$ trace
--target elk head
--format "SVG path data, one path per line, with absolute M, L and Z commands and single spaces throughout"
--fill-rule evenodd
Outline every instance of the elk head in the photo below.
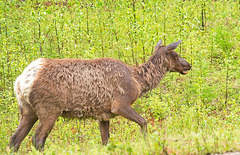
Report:
M 184 75 L 188 73 L 188 69 L 189 71 L 191 68 L 190 64 L 187 61 L 180 57 L 178 53 L 174 51 L 178 46 L 181 42 L 183 40 L 178 41 L 166 46 L 161 46 L 162 42 L 162 40 L 160 40 L 157 44 L 155 48 L 155 52 L 159 52 L 165 58 L 166 62 L 166 66 L 168 71 L 173 72 L 178 72 Z

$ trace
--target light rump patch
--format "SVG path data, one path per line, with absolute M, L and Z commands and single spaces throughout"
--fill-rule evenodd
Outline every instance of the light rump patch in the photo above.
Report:
M 29 95 L 31 91 L 31 88 L 39 72 L 39 71 L 42 67 L 44 62 L 42 58 L 39 58 L 28 65 L 24 70 L 21 75 L 18 76 L 15 82 L 14 89 L 16 96 L 18 100 L 18 104 L 21 106 L 22 106 L 22 102 L 24 102 L 24 101 L 30 104 L 29 101 Z

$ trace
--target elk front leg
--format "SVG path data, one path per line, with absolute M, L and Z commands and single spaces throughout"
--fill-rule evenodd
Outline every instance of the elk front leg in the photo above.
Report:
M 105 145 L 107 145 L 110 135 L 109 134 L 109 122 L 111 121 L 99 121 L 100 131 L 102 140 L 102 144 Z
M 142 132 L 144 135 L 144 137 L 146 137 L 147 131 L 147 124 L 146 120 L 139 115 L 131 106 L 127 104 L 128 105 L 124 104 L 119 104 L 119 103 L 115 105 L 114 105 L 111 110 L 112 113 L 122 116 L 126 118 L 139 124 L 141 128 Z

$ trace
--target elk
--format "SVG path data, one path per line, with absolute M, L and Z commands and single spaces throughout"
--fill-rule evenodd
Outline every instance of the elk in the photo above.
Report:
M 27 135 L 37 120 L 40 120 L 35 133 L 32 139 L 32 143 L 36 149 L 42 151 L 46 140 L 56 121 L 59 116 L 70 118 L 93 118 L 99 121 L 100 131 L 103 146 L 108 143 L 110 118 L 117 116 L 121 116 L 135 122 L 140 125 L 142 131 L 146 136 L 147 130 L 147 121 L 139 115 L 131 106 L 136 99 L 153 88 L 157 87 L 167 71 L 174 72 L 178 72 L 182 74 L 187 74 L 191 67 L 189 63 L 182 58 L 174 51 L 181 42 L 181 40 L 166 46 L 162 46 L 162 39 L 156 44 L 154 52 L 147 62 L 137 66 L 130 66 L 118 60 L 110 58 L 102 58 L 89 60 L 81 59 L 54 59 L 40 58 L 32 62 L 15 81 L 14 89 L 19 106 L 21 116 L 19 125 L 16 131 L 10 139 L 10 148 L 14 151 L 18 150 L 22 141 Z

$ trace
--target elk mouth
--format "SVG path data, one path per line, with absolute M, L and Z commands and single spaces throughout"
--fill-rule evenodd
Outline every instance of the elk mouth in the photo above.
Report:
M 181 73 L 181 74 L 186 75 L 188 73 L 188 69 L 184 69 Z

